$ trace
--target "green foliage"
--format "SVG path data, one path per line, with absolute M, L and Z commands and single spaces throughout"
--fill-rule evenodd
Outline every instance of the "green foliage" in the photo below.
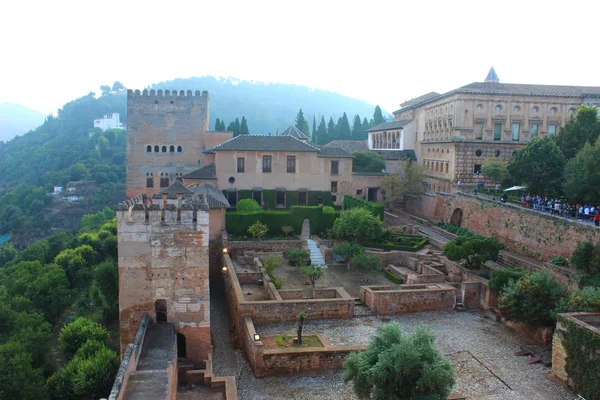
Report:
M 495 270 L 492 274 L 492 276 L 489 282 L 490 289 L 501 292 L 504 287 L 508 284 L 510 280 L 518 281 L 521 277 L 529 273 L 528 271 L 518 268 L 505 268 L 500 270 Z
M 257 221 L 252 225 L 248 228 L 248 232 L 254 237 L 260 239 L 266 235 L 268 233 L 269 229 L 267 225 Z
M 294 231 L 294 228 L 291 226 L 282 226 L 281 229 L 282 232 L 287 236 Z
M 92 247 L 88 245 L 81 245 L 73 249 L 66 249 L 57 255 L 55 259 L 56 264 L 60 265 L 66 272 L 72 287 L 83 287 L 89 284 L 91 277 L 91 267 L 96 258 L 96 253 Z
M 381 172 L 386 169 L 386 166 L 382 155 L 371 151 L 365 151 L 361 152 L 354 152 L 353 155 L 354 155 L 352 172 Z
M 585 243 L 580 243 L 574 251 L 571 257 L 571 264 L 574 268 L 593 274 L 600 273 L 600 265 L 598 265 L 600 260 L 600 253 L 599 246 L 595 246 L 590 242 L 583 242 Z
M 592 331 L 558 314 L 558 320 L 565 329 L 565 331 L 562 335 L 562 343 L 566 352 L 566 356 L 568 360 L 566 367 L 568 376 L 574 387 L 574 391 L 589 399 L 595 398 L 600 391 L 600 336 Z
M 16 258 L 17 252 L 14 247 L 7 243 L 0 245 L 0 268 L 1 268 Z
M 347 264 L 353 257 L 364 254 L 364 250 L 362 246 L 352 242 L 346 242 L 336 246 L 332 249 L 333 253 L 341 257 L 343 257 Z
M 302 109 L 300 109 L 297 114 L 295 121 L 295 127 L 304 133 L 308 136 L 310 136 L 310 132 L 308 123 L 304 116 Z
M 387 278 L 391 280 L 393 282 L 398 284 L 402 284 L 404 283 L 403 279 L 398 277 L 393 273 L 389 270 L 385 270 L 385 274 Z
M 266 257 L 265 261 L 263 266 L 266 272 L 271 275 L 276 267 L 280 265 L 282 263 L 282 259 L 279 257 L 271 255 L 271 256 Z
M 523 322 L 534 325 L 547 326 L 552 326 L 554 322 L 553 317 L 553 313 L 562 301 L 566 294 L 566 288 L 559 284 L 550 274 L 543 272 L 534 272 L 536 273 L 524 274 L 518 281 L 510 280 L 501 293 L 499 301 L 499 309 L 504 317 L 510 321 L 516 321 Z
M 349 266 L 354 269 L 358 271 L 363 270 L 367 276 L 371 273 L 381 270 L 381 260 L 378 256 L 374 255 L 368 255 L 363 253 L 353 256 L 349 261 Z
M 600 169 L 600 142 L 596 142 L 595 145 L 588 143 L 572 158 L 568 161 L 564 169 L 562 186 L 563 192 L 570 202 L 581 202 L 585 204 L 595 204 L 600 197 L 600 176 L 598 172 Z
M 482 264 L 487 260 L 497 261 L 499 252 L 504 246 L 494 237 L 482 237 L 478 236 L 468 237 L 459 236 L 455 239 L 444 244 L 444 255 L 453 261 L 461 261 L 467 268 L 474 269 L 480 269 Z
M 450 361 L 441 354 L 434 346 L 434 337 L 431 332 L 423 328 L 418 328 L 411 334 L 404 334 L 397 323 L 391 323 L 378 327 L 365 352 L 353 352 L 345 359 L 342 377 L 344 382 L 352 381 L 354 392 L 359 399 L 399 400 L 403 399 L 426 400 L 445 400 L 449 395 L 455 383 L 454 369 Z
M 387 251 L 393 250 L 406 251 L 417 251 L 423 248 L 428 242 L 428 238 L 418 235 L 399 234 L 388 231 L 385 231 L 381 236 L 370 242 L 364 242 L 363 246 L 381 249 Z
M 288 260 L 289 265 L 294 266 L 303 266 L 310 265 L 311 262 L 308 250 L 302 249 L 288 249 L 286 256 Z
M 344 209 L 348 210 L 355 208 L 364 208 L 370 211 L 374 216 L 379 217 L 383 222 L 384 214 L 384 208 L 383 204 L 367 201 L 363 199 L 348 195 L 344 195 Z
M 82 217 L 80 225 L 80 230 L 84 232 L 95 230 L 114 219 L 116 215 L 114 211 L 110 207 L 106 207 L 93 214 L 86 214 Z M 116 235 L 116 219 L 115 221 L 114 230 L 112 233 Z
M 46 385 L 43 378 L 41 369 L 37 369 L 32 366 L 32 361 L 31 356 L 23 345 L 15 342 L 7 342 L 0 345 L 0 399 L 38 400 L 46 398 Z
M 108 339 L 108 334 L 105 328 L 99 324 L 92 321 L 86 318 L 81 317 L 70 323 L 64 326 L 59 335 L 58 340 L 61 350 L 67 358 L 71 359 L 79 349 L 82 346 L 89 340 L 93 340 L 105 343 Z
M 483 163 L 481 167 L 481 171 L 484 176 L 488 178 L 495 183 L 501 183 L 507 180 L 509 175 L 507 166 L 505 162 L 501 161 L 496 158 L 486 158 Z
M 334 223 L 334 233 L 336 237 L 350 241 L 357 242 L 368 242 L 378 237 L 382 234 L 383 226 L 381 219 L 375 216 L 369 211 L 363 208 L 354 208 L 343 212 L 339 218 Z
M 452 224 L 442 222 L 438 222 L 437 226 L 447 231 L 455 234 L 459 236 L 468 237 L 476 236 L 474 233 L 466 229 Z
M 593 287 L 587 287 L 570 292 L 568 296 L 564 298 L 562 302 L 558 308 L 557 313 L 586 312 L 600 312 L 600 287 L 595 288 Z
M 325 269 L 321 266 L 307 265 L 305 265 L 301 267 L 301 274 L 309 279 L 313 288 L 314 289 L 316 281 L 325 275 Z
M 568 267 L 569 265 L 569 264 L 568 260 L 563 257 L 559 256 L 555 256 L 557 257 L 553 257 L 551 261 L 551 264 L 558 266 L 563 266 Z
M 376 105 L 374 112 L 371 126 L 375 126 L 385 122 L 385 118 L 383 116 L 381 108 L 380 109 L 379 105 Z
M 261 211 L 262 209 L 261 207 L 255 200 L 251 199 L 243 199 L 238 201 L 236 205 L 236 211 L 241 212 L 248 212 Z
M 522 184 L 527 187 L 529 192 L 542 195 L 546 194 L 550 195 L 560 193 L 562 185 L 562 176 L 566 161 L 564 156 L 554 142 L 551 137 L 548 136 L 534 137 L 527 145 L 519 150 L 510 160 L 508 166 L 508 170 L 512 180 L 518 184 Z
M 557 145 L 568 160 L 572 158 L 588 143 L 595 144 L 600 134 L 600 122 L 598 119 L 598 109 L 593 106 L 581 105 L 576 114 L 572 115 L 565 125 L 560 130 L 555 139 Z

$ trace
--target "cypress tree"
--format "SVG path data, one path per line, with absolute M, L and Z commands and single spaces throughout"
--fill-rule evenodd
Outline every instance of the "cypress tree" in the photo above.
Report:
M 226 126 L 224 120 L 221 120 L 221 122 L 220 131 L 224 131 L 226 130 Z
M 369 121 L 368 121 L 366 117 L 364 117 L 362 124 L 362 128 L 363 132 L 362 139 L 367 139 L 368 134 L 366 132 L 370 127 Z
M 377 105 L 374 112 L 373 119 L 374 126 L 382 123 L 386 121 L 385 120 L 382 114 L 381 108 Z
M 343 140 L 347 140 L 352 139 L 352 135 L 351 130 L 347 116 L 348 115 L 344 112 L 338 123 L 338 138 Z
M 327 126 L 327 134 L 323 144 L 325 144 L 331 141 L 336 139 L 337 135 L 337 129 L 332 117 L 331 116 Z
M 316 143 L 315 139 L 314 139 L 317 134 L 317 131 L 316 118 L 314 115 L 313 118 L 312 133 L 312 137 L 311 141 L 312 143 Z
M 326 144 L 325 139 L 326 141 L 327 135 L 327 126 L 325 120 L 326 119 L 322 116 L 321 120 L 318 127 L 315 135 L 316 137 L 314 142 L 317 144 L 321 145 Z
M 300 109 L 295 120 L 295 127 L 304 133 L 308 135 L 310 134 L 308 123 L 304 117 L 304 113 L 303 113 L 302 109 Z
M 226 130 L 232 132 L 233 132 L 233 137 L 236 137 L 237 135 L 236 131 L 235 124 L 236 123 L 232 122 L 227 126 Z
M 236 117 L 235 122 L 234 120 L 234 125 L 235 129 L 234 132 L 234 136 L 236 136 L 240 134 L 241 129 L 241 125 L 239 120 L 240 119 Z
M 216 118 L 215 126 L 214 131 L 220 131 L 220 129 L 221 123 L 219 118 Z
M 240 129 L 240 134 L 249 134 L 249 129 L 247 123 L 247 119 L 246 121 L 245 116 L 243 116 L 242 119 Z
M 357 114 L 354 119 L 353 123 L 352 134 L 352 139 L 355 140 L 361 140 L 363 137 L 364 129 L 363 131 L 361 120 L 359 115 Z

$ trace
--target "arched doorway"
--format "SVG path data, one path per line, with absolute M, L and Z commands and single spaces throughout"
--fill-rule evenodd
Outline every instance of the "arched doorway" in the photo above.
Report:
M 177 340 L 177 356 L 180 358 L 186 358 L 186 340 L 185 335 L 181 334 L 182 333 L 178 333 L 176 334 Z
M 462 209 L 458 208 L 453 211 L 450 221 L 450 223 L 457 226 L 461 226 L 463 215 Z
M 163 322 L 167 322 L 167 305 L 166 300 L 162 299 L 158 299 L 160 300 L 156 300 L 155 304 L 156 322 L 159 323 Z

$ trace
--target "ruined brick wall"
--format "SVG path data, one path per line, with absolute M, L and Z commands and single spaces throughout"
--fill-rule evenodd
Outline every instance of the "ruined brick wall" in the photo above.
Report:
M 600 242 L 600 232 L 591 225 L 585 225 L 574 221 L 537 212 L 509 204 L 505 204 L 462 193 L 455 195 L 443 195 L 438 193 L 434 199 L 428 195 L 409 199 L 407 206 L 407 211 L 418 216 L 436 221 L 454 222 L 453 215 L 462 214 L 461 226 L 481 235 L 497 237 L 506 247 L 509 251 L 547 261 L 556 256 L 569 258 L 579 243 L 586 241 L 596 243 Z
M 117 210 L 120 331 L 122 351 L 133 341 L 136 330 L 143 313 L 148 313 L 152 322 L 157 322 L 158 299 L 166 302 L 166 320 L 173 324 L 176 332 L 184 335 L 186 339 L 187 357 L 200 364 L 205 358 L 210 348 L 210 331 L 209 262 L 208 246 L 209 238 L 209 213 L 204 210 L 195 210 L 189 205 L 184 204 L 178 210 L 172 203 L 164 208 L 158 205 L 153 205 L 146 209 L 142 195 L 119 205 Z
M 169 177 L 169 183 L 173 183 L 179 174 L 186 174 L 204 165 L 204 151 L 206 147 L 204 136 L 209 124 L 209 92 L 173 91 L 129 91 L 127 97 L 127 144 L 126 149 L 127 165 L 126 195 L 133 198 L 139 193 L 145 192 L 151 195 L 160 191 L 160 177 Z M 147 187 L 146 178 L 153 178 L 153 188 Z
M 361 287 L 360 292 L 360 297 L 373 312 L 379 315 L 391 315 L 412 313 L 430 311 L 436 311 L 449 310 L 454 307 L 456 294 L 454 288 L 448 285 L 440 284 L 433 288 L 427 288 L 423 285 L 401 285 L 401 290 L 390 290 L 383 287 Z

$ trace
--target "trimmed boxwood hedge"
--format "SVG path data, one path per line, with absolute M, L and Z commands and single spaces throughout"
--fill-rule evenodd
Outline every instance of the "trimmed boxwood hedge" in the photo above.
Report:
M 385 274 L 387 278 L 391 280 L 393 282 L 398 284 L 402 284 L 404 283 L 403 279 L 396 276 L 395 274 L 388 270 L 385 270 Z
M 369 210 L 372 214 L 379 217 L 383 222 L 384 218 L 384 208 L 383 204 L 367 201 L 366 200 L 348 195 L 344 195 L 344 209 L 361 208 L 365 208 Z
M 428 243 L 428 239 L 419 235 L 397 235 L 387 234 L 382 238 L 373 242 L 363 243 L 363 246 L 381 249 L 387 251 L 391 250 L 408 251 L 414 252 L 419 250 L 423 248 Z M 400 244 L 404 239 L 408 239 L 412 245 L 409 246 Z

